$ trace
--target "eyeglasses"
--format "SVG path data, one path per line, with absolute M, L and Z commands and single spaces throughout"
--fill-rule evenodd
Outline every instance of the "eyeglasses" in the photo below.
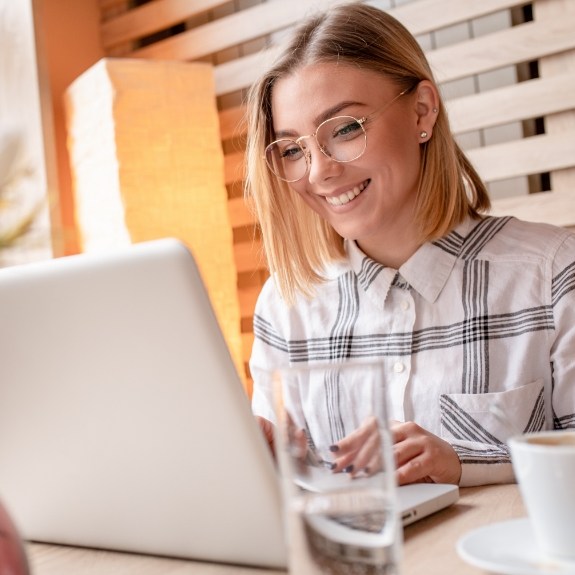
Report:
M 309 138 L 314 138 L 318 147 L 325 156 L 339 163 L 345 163 L 353 161 L 359 158 L 364 154 L 367 144 L 367 136 L 364 125 L 367 121 L 376 115 L 382 113 L 404 94 L 408 92 L 409 88 L 404 90 L 381 108 L 368 116 L 357 118 L 350 116 L 336 116 L 321 123 L 313 134 L 302 136 L 296 139 L 283 138 L 270 143 L 265 150 L 265 160 L 269 169 L 278 179 L 290 183 L 297 182 L 306 175 L 311 165 L 311 153 L 303 141 Z

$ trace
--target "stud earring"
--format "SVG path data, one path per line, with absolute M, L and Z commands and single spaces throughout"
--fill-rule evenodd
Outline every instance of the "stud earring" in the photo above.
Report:
M 433 113 L 437 113 L 438 111 L 438 109 L 437 108 L 433 108 Z
M 427 137 L 428 135 L 429 134 L 425 131 L 422 131 L 420 134 L 420 136 L 422 139 Z

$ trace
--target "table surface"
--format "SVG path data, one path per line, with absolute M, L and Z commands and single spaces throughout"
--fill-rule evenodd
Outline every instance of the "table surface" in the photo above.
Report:
M 402 575 L 444 575 L 451 572 L 460 575 L 479 575 L 485 572 L 464 562 L 457 554 L 456 543 L 461 536 L 477 527 L 526 515 L 517 485 L 498 485 L 462 489 L 459 501 L 450 507 L 405 528 L 404 537 Z M 285 574 L 285 571 L 252 568 L 114 552 L 35 543 L 29 543 L 27 549 L 33 575 L 232 575 L 260 575 Z

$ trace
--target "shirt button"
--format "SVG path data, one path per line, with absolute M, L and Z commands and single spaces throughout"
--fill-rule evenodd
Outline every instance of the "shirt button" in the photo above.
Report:
M 396 362 L 393 368 L 396 373 L 402 373 L 405 367 L 403 363 L 401 362 Z
M 409 302 L 407 300 L 403 300 L 401 303 L 401 308 L 403 311 L 407 311 L 409 308 Z

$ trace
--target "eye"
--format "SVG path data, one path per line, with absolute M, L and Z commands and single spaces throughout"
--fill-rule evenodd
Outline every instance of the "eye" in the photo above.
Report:
M 276 144 L 279 156 L 282 160 L 292 161 L 296 161 L 302 158 L 304 155 L 303 149 L 295 142 L 290 140 L 280 141 Z
M 338 118 L 335 118 L 329 122 L 330 137 L 333 140 L 345 141 L 354 139 L 364 133 L 361 123 L 353 117 L 342 117 Z

